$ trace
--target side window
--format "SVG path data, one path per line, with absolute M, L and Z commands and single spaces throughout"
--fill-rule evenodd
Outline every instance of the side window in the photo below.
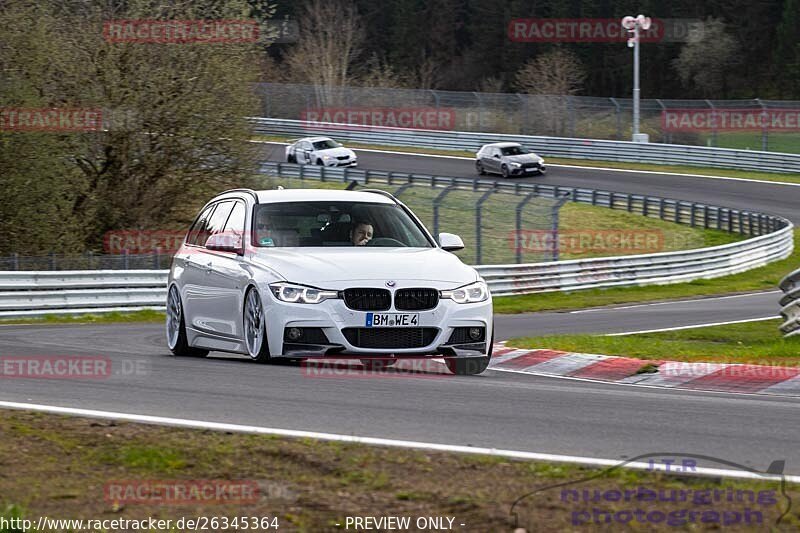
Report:
M 246 208 L 244 202 L 236 201 L 224 227 L 224 231 L 232 233 L 235 232 L 241 235 L 244 232 Z
M 208 235 L 207 229 L 208 227 L 208 223 L 217 204 L 213 204 L 204 210 L 190 229 L 186 241 L 187 244 L 203 246 L 205 243 L 205 239 L 208 237 L 201 237 Z
M 302 143 L 302 148 L 307 151 L 311 151 L 312 150 L 312 146 L 310 142 L 306 141 Z
M 209 219 L 207 227 L 207 232 L 202 242 L 203 247 L 207 239 L 212 235 L 222 232 L 233 207 L 234 201 L 224 201 L 219 203 Z

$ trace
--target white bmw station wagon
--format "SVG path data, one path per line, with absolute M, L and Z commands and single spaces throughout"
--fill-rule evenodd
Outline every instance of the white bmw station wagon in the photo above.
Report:
M 366 363 L 377 358 L 387 366 L 402 357 L 443 357 L 450 371 L 457 374 L 479 374 L 487 368 L 491 356 L 493 336 L 492 299 L 486 284 L 476 271 L 450 252 L 465 247 L 460 237 L 442 232 L 436 240 L 405 205 L 387 192 L 376 190 L 359 191 L 300 189 L 257 191 L 238 189 L 220 194 L 202 208 L 173 260 L 168 285 L 166 329 L 168 348 L 177 356 L 205 356 L 212 350 L 245 354 L 257 362 L 267 362 L 276 358 L 359 357 Z

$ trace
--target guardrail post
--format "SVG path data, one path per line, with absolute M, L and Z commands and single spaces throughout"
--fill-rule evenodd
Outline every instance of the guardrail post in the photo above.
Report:
M 123 268 L 126 270 L 130 269 L 129 268 L 129 252 L 126 248 L 122 251 L 123 259 Z
M 716 111 L 715 107 L 711 101 L 705 98 L 705 102 L 708 104 L 712 111 L 711 116 L 713 127 L 712 131 L 711 146 L 717 147 L 718 143 L 717 139 L 718 139 L 717 123 L 716 118 Z
M 628 212 L 632 212 L 633 210 L 632 200 L 632 196 L 630 194 L 626 194 L 627 206 L 627 210 Z
M 695 222 L 696 214 L 696 203 L 692 203 L 691 205 L 690 212 L 690 226 L 695 228 L 696 224 L 696 220 Z
M 648 198 L 645 196 L 643 196 L 642 212 L 642 216 L 648 216 L 649 210 L 648 202 Z
M 19 270 L 19 254 L 15 252 L 13 253 L 12 254 L 12 270 Z
M 153 266 L 156 270 L 160 269 L 160 260 L 161 248 L 156 248 L 153 260 Z
M 514 243 L 515 249 L 515 259 L 517 264 L 522 263 L 522 247 L 520 244 L 520 238 L 522 230 L 522 211 L 527 203 L 537 195 L 534 193 L 529 193 L 522 201 L 518 203 L 515 209 L 516 210 L 515 223 L 515 239 Z
M 451 191 L 456 187 L 453 185 L 448 185 L 433 201 L 433 215 L 434 237 L 438 240 L 439 230 L 439 207 L 441 203 L 446 196 Z
M 49 253 L 49 258 L 50 270 L 56 270 L 56 257 L 55 253 L 52 251 L 50 252 Z
M 476 216 L 475 220 L 476 228 L 475 227 L 476 234 L 476 264 L 480 266 L 482 258 L 482 242 L 481 238 L 482 234 L 481 228 L 482 222 L 482 205 L 493 193 L 494 195 L 497 186 L 497 182 L 495 182 L 495 186 L 484 193 L 478 201 L 476 205 Z
M 86 252 L 87 258 L 87 268 L 91 270 L 92 268 L 93 251 L 90 250 Z
M 622 140 L 621 131 L 621 109 L 618 103 L 615 98 L 611 97 L 609 99 L 615 107 L 616 129 L 616 140 L 618 141 Z
M 762 120 L 762 151 L 768 151 L 768 143 L 767 112 L 767 108 L 760 98 L 756 98 L 755 101 L 761 106 L 762 110 L 761 116 Z
M 570 191 L 561 196 L 556 196 L 556 202 L 553 206 L 551 212 L 551 218 L 552 222 L 551 226 L 553 247 L 553 261 L 558 261 L 560 253 L 558 238 L 559 232 L 559 217 L 560 209 L 571 196 L 575 197 L 574 191 Z
M 681 221 L 681 210 L 682 202 L 678 201 L 674 202 L 674 222 L 679 224 Z

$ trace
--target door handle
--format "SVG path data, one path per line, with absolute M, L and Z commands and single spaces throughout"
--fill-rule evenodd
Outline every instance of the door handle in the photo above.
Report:
M 210 274 L 212 272 L 213 268 L 213 264 L 214 263 L 210 262 L 205 265 L 205 270 L 206 274 Z

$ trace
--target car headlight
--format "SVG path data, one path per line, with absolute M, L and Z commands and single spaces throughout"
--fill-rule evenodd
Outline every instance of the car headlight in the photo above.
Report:
M 509 162 L 509 165 L 512 167 L 517 168 L 521 167 L 521 164 L 517 162 Z
M 484 281 L 478 281 L 465 286 L 450 290 L 444 290 L 439 292 L 442 299 L 450 299 L 459 304 L 470 303 L 475 303 L 484 301 L 489 298 L 489 291 L 488 287 Z
M 330 160 L 331 158 L 331 156 L 327 155 L 323 155 L 323 160 Z
M 269 285 L 270 289 L 276 298 L 281 301 L 291 303 L 315 304 L 330 299 L 338 298 L 338 291 L 326 290 L 283 282 L 278 282 Z
M 539 165 L 540 164 L 544 163 L 544 159 L 543 158 L 539 158 L 538 161 Z

